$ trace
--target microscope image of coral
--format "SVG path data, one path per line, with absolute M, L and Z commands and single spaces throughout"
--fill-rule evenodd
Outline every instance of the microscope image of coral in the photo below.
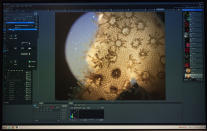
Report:
M 142 39 L 140 38 L 135 38 L 131 43 L 132 48 L 137 49 L 142 45 Z
M 87 48 L 81 48 L 82 45 L 75 42 L 74 43 L 73 51 L 71 47 L 65 49 L 66 59 L 68 66 L 76 80 L 81 85 L 77 86 L 80 90 L 73 99 L 86 100 L 165 100 L 165 34 L 164 13 L 160 12 L 159 13 L 153 12 L 93 12 L 90 19 L 96 27 L 96 30 L 93 37 L 89 42 Z M 82 36 L 78 36 L 77 39 L 80 40 L 90 34 L 85 32 Z M 70 42 L 75 40 L 71 37 L 66 43 L 66 46 L 71 44 Z M 82 56 L 75 59 L 70 58 L 72 57 L 76 57 L 76 53 L 82 54 Z M 78 68 L 83 61 L 85 63 L 84 68 Z M 84 51 L 80 52 L 78 48 L 85 49 Z M 70 34 L 77 32 L 72 30 Z M 69 54 L 70 50 L 74 53 Z M 84 29 L 79 32 L 85 31 Z M 131 94 L 132 93 L 138 93 L 136 94 Z

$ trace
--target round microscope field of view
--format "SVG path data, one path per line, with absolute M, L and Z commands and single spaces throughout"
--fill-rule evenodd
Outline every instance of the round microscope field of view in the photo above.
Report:
M 78 95 L 79 99 L 90 100 L 115 100 L 120 97 L 121 94 L 129 92 L 133 86 L 131 82 L 133 80 L 141 88 L 145 90 L 151 97 L 150 99 L 164 99 L 165 93 L 165 29 L 164 22 L 158 13 L 152 12 L 98 12 L 94 13 L 87 13 L 80 17 L 73 26 L 68 35 L 65 48 L 65 55 L 68 66 L 75 77 L 80 82 L 81 90 Z M 78 29 L 82 26 L 84 26 L 81 31 Z

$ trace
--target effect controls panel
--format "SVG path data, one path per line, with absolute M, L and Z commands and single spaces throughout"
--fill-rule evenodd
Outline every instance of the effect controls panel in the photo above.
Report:
M 38 102 L 40 103 L 33 104 L 33 121 L 42 123 L 43 122 L 47 122 L 49 119 L 51 123 L 52 122 L 71 122 L 69 123 L 78 122 L 85 122 L 89 121 L 96 122 L 100 122 L 104 120 L 104 107 L 102 106 L 93 105 L 79 104 L 62 104 L 52 103 L 48 103 Z
M 204 79 L 204 53 L 204 37 L 206 37 L 202 35 L 204 31 L 204 24 L 202 20 L 203 18 L 203 9 L 183 9 L 183 23 L 184 29 L 183 27 L 184 33 L 183 31 L 184 43 L 184 81 L 200 81 Z
M 4 104 L 32 104 L 32 78 L 33 70 L 36 70 L 37 64 L 37 45 L 39 26 L 38 16 L 36 12 L 27 12 L 9 11 L 5 10 L 4 13 L 3 36 L 3 89 L 4 93 L 3 98 Z
M 37 45 L 38 31 L 38 27 L 39 23 L 38 22 L 38 18 L 37 14 L 33 13 L 24 13 L 20 15 L 16 14 L 11 14 L 7 13 L 9 14 L 5 14 L 4 25 L 4 42 L 3 49 L 4 63 L 4 67 L 10 70 L 32 70 L 36 69 L 37 61 Z

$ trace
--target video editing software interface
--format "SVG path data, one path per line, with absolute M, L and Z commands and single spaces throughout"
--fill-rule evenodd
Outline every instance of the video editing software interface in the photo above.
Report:
M 136 3 L 3 3 L 3 121 L 3 125 L 52 124 L 74 125 L 77 124 L 176 124 L 180 123 L 187 124 L 206 124 L 205 103 L 205 75 L 204 20 L 204 2 L 138 2 Z

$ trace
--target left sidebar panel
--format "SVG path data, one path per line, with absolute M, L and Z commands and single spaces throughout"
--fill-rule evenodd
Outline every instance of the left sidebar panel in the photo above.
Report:
M 20 11 L 12 11 L 4 10 L 4 14 L 3 21 L 4 21 L 3 28 L 3 59 L 3 100 L 4 104 L 14 105 L 15 104 L 32 104 L 32 76 L 33 70 L 36 70 L 37 62 L 37 43 L 39 27 L 38 16 L 36 12 Z

